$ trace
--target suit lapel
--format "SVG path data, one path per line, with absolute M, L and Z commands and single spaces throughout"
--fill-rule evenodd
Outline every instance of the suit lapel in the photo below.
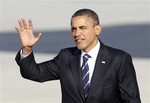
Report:
M 93 94 L 97 88 L 97 87 L 101 82 L 105 73 L 106 69 L 106 67 L 108 60 L 108 52 L 104 44 L 101 43 L 100 49 L 98 54 L 94 70 L 90 86 L 88 98 L 93 95 Z
M 81 96 L 83 100 L 85 100 L 84 96 L 83 87 L 82 89 L 81 75 L 80 65 L 80 61 L 81 51 L 77 49 L 74 53 L 75 54 L 71 57 L 70 58 L 70 65 L 73 76 L 78 89 L 78 91 Z

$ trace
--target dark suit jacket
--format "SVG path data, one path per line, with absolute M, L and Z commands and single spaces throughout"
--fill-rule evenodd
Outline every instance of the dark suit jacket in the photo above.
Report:
M 62 49 L 59 53 L 54 59 L 38 64 L 35 62 L 33 53 L 32 53 L 27 57 L 21 60 L 20 59 L 20 54 L 18 53 L 16 57 L 17 62 L 20 67 L 21 73 L 23 77 L 32 80 L 40 82 L 43 82 L 51 80 L 60 80 L 62 92 L 62 103 L 141 103 L 140 100 L 138 87 L 136 77 L 135 71 L 133 66 L 131 57 L 128 53 L 106 46 L 102 43 L 101 44 L 101 45 L 96 62 L 96 63 L 89 91 L 89 94 L 87 98 L 84 97 L 82 86 L 81 78 L 80 63 L 80 59 L 81 51 L 75 47 L 70 48 Z

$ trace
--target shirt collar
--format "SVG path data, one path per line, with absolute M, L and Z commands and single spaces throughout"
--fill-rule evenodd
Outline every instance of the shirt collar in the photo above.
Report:
M 90 50 L 87 54 L 89 54 L 91 57 L 92 58 L 96 59 L 97 57 L 98 52 L 100 48 L 100 42 L 98 40 L 98 42 L 94 48 Z M 86 54 L 82 49 L 81 53 L 81 57 L 85 54 Z

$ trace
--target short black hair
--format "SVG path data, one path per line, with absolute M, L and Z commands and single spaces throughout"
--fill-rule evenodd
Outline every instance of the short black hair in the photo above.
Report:
M 99 25 L 99 18 L 97 14 L 97 12 L 96 14 L 93 10 L 89 9 L 81 9 L 77 11 L 72 15 L 71 21 L 72 23 L 72 18 L 77 16 L 81 16 L 85 15 L 91 18 L 94 22 L 93 24 L 95 25 L 93 26 L 98 25 Z

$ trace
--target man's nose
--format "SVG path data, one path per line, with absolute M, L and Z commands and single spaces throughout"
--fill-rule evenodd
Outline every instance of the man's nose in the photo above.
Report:
M 81 30 L 80 29 L 76 29 L 75 33 L 73 34 L 76 36 L 80 36 L 81 34 Z

